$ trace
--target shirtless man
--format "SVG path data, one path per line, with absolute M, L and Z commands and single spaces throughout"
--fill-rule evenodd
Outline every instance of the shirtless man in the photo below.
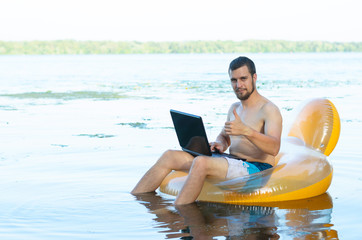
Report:
M 183 187 L 175 201 L 176 205 L 191 203 L 195 201 L 200 193 L 204 183 L 205 178 L 214 178 L 225 180 L 234 178 L 249 174 L 255 173 L 272 167 L 275 163 L 275 156 L 279 153 L 282 127 L 282 118 L 278 107 L 257 92 L 256 85 L 257 76 L 254 63 L 248 58 L 244 57 L 240 57 L 235 59 L 231 62 L 228 70 L 232 87 L 239 101 L 231 105 L 225 125 L 221 132 L 217 137 L 215 142 L 210 143 L 211 149 L 213 151 L 225 152 L 228 148 L 230 153 L 246 160 L 244 161 L 227 158 L 219 158 L 204 156 L 195 157 L 185 151 L 167 150 L 159 159 L 146 173 L 131 192 L 133 194 L 155 191 L 160 185 L 166 176 L 173 170 L 180 170 L 189 171 L 189 174 Z

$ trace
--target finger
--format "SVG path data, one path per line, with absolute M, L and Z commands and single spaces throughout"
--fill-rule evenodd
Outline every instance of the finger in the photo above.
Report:
M 224 152 L 221 148 L 220 146 L 218 149 L 219 153 L 224 153 Z
M 229 127 L 228 128 L 234 123 L 230 122 L 226 122 L 225 125 L 225 127 Z
M 211 151 L 214 151 L 215 147 L 214 143 L 210 143 L 210 147 Z
M 220 145 L 219 147 L 215 148 L 215 152 L 220 153 L 222 153 Z
M 233 113 L 235 117 L 235 119 L 240 119 L 240 118 L 236 111 L 236 108 L 234 108 L 233 111 Z

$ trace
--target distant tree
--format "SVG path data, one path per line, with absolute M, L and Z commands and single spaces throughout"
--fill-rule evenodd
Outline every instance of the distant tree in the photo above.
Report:
M 293 41 L 273 40 L 269 41 L 259 40 L 248 40 L 236 42 L 234 41 L 204 41 L 162 42 L 155 42 L 121 41 L 117 42 L 113 41 L 86 41 L 64 40 L 56 41 L 36 41 L 12 42 L 0 41 L 0 55 L 28 54 L 154 54 L 161 53 L 165 54 L 172 53 L 234 53 L 241 52 L 245 53 L 249 52 L 254 53 L 281 52 L 362 52 L 362 42 L 343 42 L 309 41 Z

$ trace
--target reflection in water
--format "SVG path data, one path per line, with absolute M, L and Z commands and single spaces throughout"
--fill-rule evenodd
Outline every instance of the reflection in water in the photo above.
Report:
M 213 239 L 213 237 L 223 236 L 227 239 L 277 239 L 281 238 L 290 239 L 338 239 L 337 232 L 331 228 L 334 226 L 330 223 L 332 210 L 333 207 L 331 197 L 327 194 L 312 198 L 303 200 L 274 203 L 269 203 L 264 206 L 231 205 L 227 204 L 199 202 L 180 206 L 174 206 L 173 201 L 162 198 L 156 193 L 144 193 L 136 196 L 136 199 L 149 210 L 149 212 L 155 215 L 154 221 L 158 224 L 154 228 L 161 228 L 159 232 L 165 234 L 167 239 L 179 238 L 180 239 Z

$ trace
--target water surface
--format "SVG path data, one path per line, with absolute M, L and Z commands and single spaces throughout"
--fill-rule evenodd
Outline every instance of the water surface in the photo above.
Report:
M 277 204 L 270 206 L 239 206 L 210 203 L 196 203 L 184 208 L 175 208 L 172 203 L 174 198 L 158 192 L 136 197 L 128 194 L 142 175 L 166 149 L 179 149 L 169 113 L 170 108 L 202 115 L 210 140 L 216 137 L 224 123 L 228 107 L 236 101 L 228 80 L 227 69 L 229 62 L 239 55 L 229 54 L 120 55 L 0 56 L 0 187 L 2 194 L 0 201 L 0 236 L 7 239 L 178 239 L 192 236 L 196 239 L 268 238 L 273 239 L 358 239 L 361 219 L 362 183 L 361 139 L 362 118 L 360 93 L 362 89 L 362 54 L 358 53 L 292 53 L 288 54 L 248 54 L 256 63 L 258 78 L 257 84 L 259 91 L 280 107 L 286 126 L 292 117 L 291 111 L 303 100 L 315 97 L 328 98 L 335 104 L 340 114 L 342 127 L 340 140 L 330 158 L 334 168 L 333 180 L 327 194 L 311 199 Z

